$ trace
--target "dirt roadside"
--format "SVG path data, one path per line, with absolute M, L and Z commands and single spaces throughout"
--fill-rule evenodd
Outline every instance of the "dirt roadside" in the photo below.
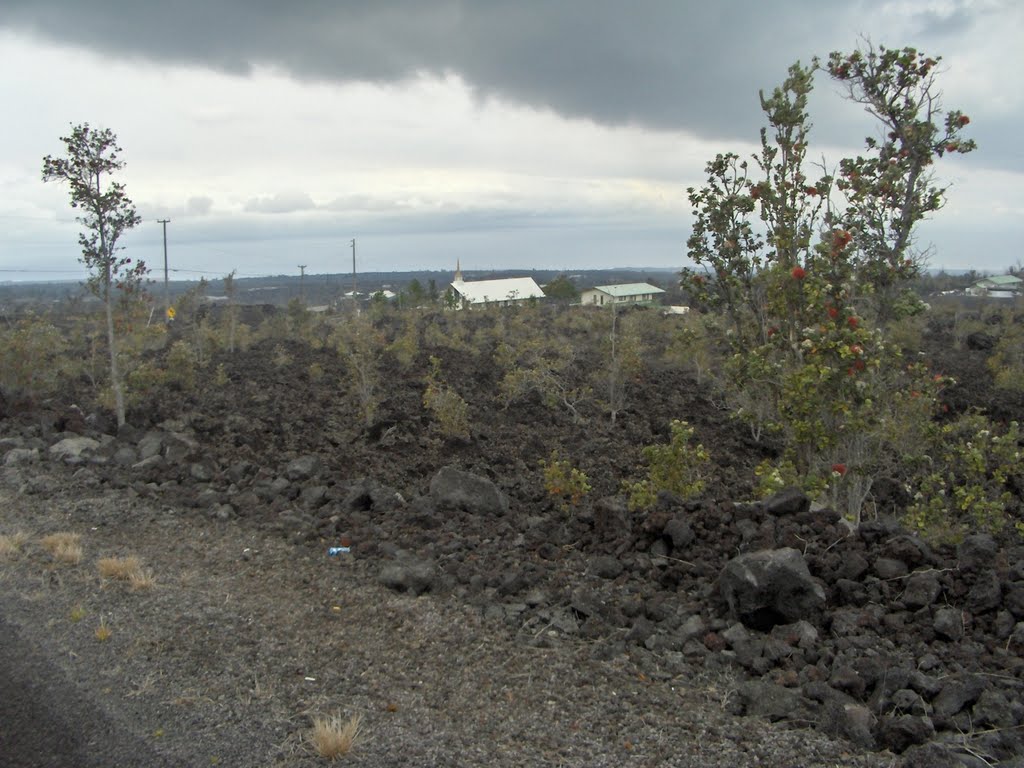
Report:
M 365 736 L 343 763 L 358 766 L 830 766 L 893 766 L 893 755 L 865 753 L 813 731 L 778 727 L 759 719 L 734 718 L 724 710 L 733 680 L 663 672 L 652 654 L 606 656 L 600 644 L 553 635 L 543 648 L 523 641 L 451 597 L 399 595 L 377 583 L 375 563 L 331 558 L 315 546 L 298 547 L 238 522 L 219 522 L 138 498 L 130 491 L 76 485 L 69 468 L 37 466 L 5 473 L 0 484 L 0 534 L 26 533 L 23 550 L 0 561 L 0 624 L 1 751 L 5 765 L 164 766 L 314 766 L 326 763 L 311 750 L 306 738 L 312 717 L 320 713 L 363 714 Z M 138 556 L 155 577 L 155 587 L 138 590 L 99 577 L 96 564 L 100 556 Z M 80 533 L 84 557 L 75 565 L 55 562 L 38 544 L 43 535 L 59 531 Z M 101 621 L 113 631 L 103 642 L 94 632 Z

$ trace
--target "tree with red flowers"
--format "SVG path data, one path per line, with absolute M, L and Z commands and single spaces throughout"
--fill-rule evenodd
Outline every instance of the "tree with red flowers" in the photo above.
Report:
M 67 152 L 65 157 L 44 156 L 42 176 L 44 182 L 55 181 L 67 183 L 70 189 L 71 207 L 82 212 L 76 219 L 86 230 L 78 235 L 82 253 L 80 260 L 90 272 L 88 286 L 105 305 L 107 338 L 110 358 L 110 374 L 118 427 L 125 423 L 125 411 L 123 385 L 119 371 L 114 319 L 114 303 L 117 298 L 139 294 L 147 270 L 145 264 L 123 256 L 118 243 L 123 234 L 140 223 L 141 219 L 121 183 L 111 180 L 111 175 L 124 167 L 116 137 L 110 129 L 93 129 L 86 123 L 73 127 L 70 136 L 61 137 Z
M 849 55 L 835 53 L 808 66 L 794 63 L 782 85 L 759 98 L 768 125 L 761 130 L 760 151 L 749 160 L 723 153 L 707 164 L 705 186 L 687 190 L 695 215 L 687 253 L 698 268 L 682 270 L 683 284 L 699 303 L 721 311 L 723 340 L 732 351 L 723 380 L 739 405 L 753 389 L 762 408 L 738 412 L 753 423 L 754 433 L 777 433 L 784 442 L 784 460 L 804 487 L 849 489 L 844 509 L 855 517 L 891 444 L 894 414 L 886 407 L 900 391 L 933 391 L 910 379 L 927 374 L 901 365 L 886 338 L 886 323 L 921 308 L 905 285 L 919 274 L 925 255 L 914 244 L 914 226 L 943 205 L 945 191 L 935 183 L 933 164 L 947 154 L 972 152 L 976 145 L 962 133 L 970 121 L 961 111 L 943 112 L 934 83 L 937 61 L 909 48 L 898 50 L 871 46 Z M 882 125 L 881 138 L 868 137 L 863 155 L 840 160 L 834 173 L 825 161 L 807 163 L 811 127 L 807 107 L 815 75 L 823 72 L 843 88 L 845 97 L 862 105 Z

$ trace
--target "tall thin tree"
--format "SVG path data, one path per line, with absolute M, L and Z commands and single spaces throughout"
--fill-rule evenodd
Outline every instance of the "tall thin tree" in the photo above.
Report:
M 92 129 L 87 122 L 73 127 L 70 135 L 61 138 L 67 153 L 64 157 L 44 156 L 42 176 L 44 182 L 56 181 L 67 183 L 70 189 L 71 207 L 82 212 L 76 219 L 86 230 L 78 235 L 82 253 L 80 260 L 90 272 L 87 283 L 91 291 L 104 303 L 110 363 L 111 386 L 114 394 L 117 423 L 119 427 L 126 423 L 123 384 L 118 365 L 113 306 L 116 292 L 121 294 L 138 292 L 148 269 L 142 261 L 132 264 L 132 260 L 118 253 L 123 249 L 117 245 L 123 234 L 140 223 L 141 219 L 121 183 L 113 180 L 112 175 L 124 166 L 115 134 L 108 129 Z

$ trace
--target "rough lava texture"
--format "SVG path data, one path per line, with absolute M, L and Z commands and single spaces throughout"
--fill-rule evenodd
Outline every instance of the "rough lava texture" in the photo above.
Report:
M 580 424 L 535 402 L 504 410 L 494 406 L 495 373 L 468 352 L 446 349 L 445 369 L 473 414 L 470 438 L 446 440 L 421 407 L 425 351 L 418 376 L 391 369 L 376 423 L 365 429 L 349 401 L 321 382 L 345 379 L 336 354 L 297 346 L 289 369 L 268 364 L 275 348 L 264 344 L 223 359 L 229 382 L 216 386 L 202 378 L 196 392 L 140 406 L 120 431 L 98 412 L 83 417 L 65 406 L 8 415 L 0 424 L 0 535 L 24 534 L 26 541 L 0 558 L 0 753 L 12 765 L 320 765 L 305 737 L 317 714 L 363 714 L 365 738 L 347 759 L 355 765 L 969 766 L 1020 765 L 1024 748 L 1024 545 L 1011 535 L 969 537 L 957 546 L 930 545 L 898 525 L 896 494 L 856 529 L 794 490 L 754 503 L 748 479 L 767 450 L 703 398 L 692 380 L 658 375 L 637 383 L 615 425 Z M 660 495 L 653 510 L 631 511 L 619 493 L 621 480 L 642 465 L 642 446 L 667 440 L 669 419 L 687 417 L 716 460 L 713 477 L 700 499 Z M 538 462 L 563 448 L 594 488 L 581 506 L 565 511 L 545 490 Z M 156 583 L 148 588 L 99 577 L 100 557 L 137 555 Z M 76 532 L 83 550 L 78 563 L 59 561 L 41 544 L 46 534 Z M 969 351 L 946 368 L 972 388 L 983 380 L 984 359 Z M 1010 417 L 1021 404 L 1004 398 L 994 405 Z M 101 620 L 112 632 L 105 642 L 95 636 Z M 305 374 L 315 362 L 326 378 Z

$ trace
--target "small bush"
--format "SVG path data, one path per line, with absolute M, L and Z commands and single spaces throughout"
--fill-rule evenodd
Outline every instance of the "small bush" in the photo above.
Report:
M 444 437 L 468 439 L 470 435 L 468 412 L 468 405 L 459 394 L 440 381 L 440 359 L 431 356 L 431 366 L 423 399 L 424 406 L 432 413 Z
M 549 495 L 557 500 L 561 510 L 566 512 L 578 505 L 591 489 L 588 480 L 587 475 L 577 468 L 573 467 L 569 461 L 561 458 L 557 450 L 553 450 L 549 460 L 541 460 L 540 464 L 544 473 L 545 487 Z
M 17 325 L 0 329 L 0 391 L 13 400 L 24 398 L 31 400 L 51 395 L 56 392 L 60 379 L 65 375 L 67 366 L 65 355 L 67 344 L 63 334 L 50 323 L 39 318 L 30 317 L 21 321 Z
M 196 358 L 192 349 L 187 342 L 180 340 L 174 342 L 169 349 L 166 360 L 166 380 L 168 384 L 182 391 L 187 392 L 194 390 L 196 378 Z
M 1014 325 L 1005 330 L 987 362 L 993 376 L 996 387 L 1017 392 L 1024 392 L 1024 326 Z
M 974 531 L 999 532 L 1009 524 L 1024 532 L 1024 511 L 1011 488 L 1024 486 L 1024 453 L 1021 449 L 1022 434 L 1017 422 L 1011 422 L 1002 431 L 982 415 L 968 414 L 937 429 L 931 442 L 932 449 L 921 472 L 915 479 L 915 493 L 903 519 L 906 524 L 929 538 L 942 541 L 956 541 Z
M 694 430 L 685 421 L 673 420 L 671 424 L 671 439 L 669 445 L 651 445 L 642 450 L 648 465 L 647 479 L 634 483 L 626 483 L 624 489 L 629 497 L 629 507 L 633 510 L 650 508 L 656 503 L 658 491 L 666 491 L 684 498 L 695 496 L 704 490 L 706 466 L 709 462 L 710 456 L 702 444 L 693 445 Z

